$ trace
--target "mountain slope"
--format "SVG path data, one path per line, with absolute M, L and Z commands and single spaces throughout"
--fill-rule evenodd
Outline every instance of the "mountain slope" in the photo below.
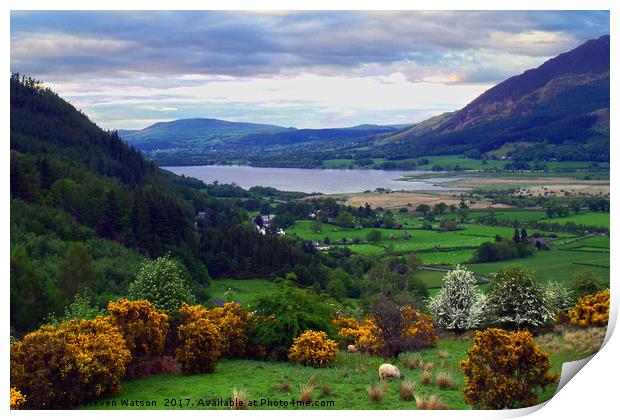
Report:
M 385 142 L 402 143 L 394 147 L 402 149 L 402 153 L 425 154 L 460 152 L 471 149 L 486 152 L 507 142 L 522 141 L 537 143 L 548 141 L 555 144 L 572 143 L 585 144 L 604 135 L 608 122 L 605 117 L 609 108 L 610 36 L 602 36 L 545 62 L 539 67 L 510 78 L 485 92 L 462 109 L 443 118 L 423 122 L 386 138 Z M 420 130 L 420 125 L 431 129 Z
M 232 141 L 249 134 L 269 134 L 289 131 L 294 129 L 281 127 L 273 125 L 249 123 L 245 122 L 234 122 L 216 119 L 196 118 L 192 119 L 183 119 L 167 122 L 160 122 L 140 130 L 122 130 L 118 133 L 125 140 L 144 151 L 169 148 L 182 148 L 197 145 L 215 144 Z
M 380 125 L 364 124 L 352 127 L 316 129 L 305 129 L 287 128 L 270 125 L 200 118 L 158 123 L 141 130 L 119 130 L 119 135 L 159 164 L 166 165 L 183 165 L 210 164 L 218 161 L 219 157 L 231 153 L 240 153 L 246 156 L 261 154 L 267 150 L 271 153 L 275 149 L 316 144 L 322 147 L 329 145 L 337 145 L 378 135 L 389 135 L 410 125 Z
M 53 92 L 32 79 L 13 75 L 10 80 L 11 104 L 10 132 L 11 252 L 11 325 L 18 332 L 34 328 L 51 312 L 59 313 L 79 293 L 86 291 L 97 304 L 104 304 L 109 299 L 126 293 L 127 287 L 145 257 L 158 257 L 169 253 L 184 263 L 195 291 L 205 290 L 209 277 L 205 264 L 198 259 L 197 233 L 194 224 L 196 213 L 212 206 L 212 201 L 202 193 L 185 185 L 187 181 L 160 169 L 144 159 L 140 152 L 120 140 L 117 134 L 104 131 Z
M 60 314 L 79 294 L 86 294 L 93 304 L 103 308 L 109 300 L 127 295 L 128 285 L 135 277 L 144 259 L 168 255 L 178 261 L 198 301 L 205 302 L 208 298 L 207 287 L 210 276 L 231 277 L 268 277 L 281 270 L 315 263 L 315 253 L 300 238 L 261 234 L 249 223 L 246 208 L 254 210 L 272 206 L 260 193 L 252 194 L 237 187 L 221 185 L 207 186 L 199 180 L 178 176 L 159 168 L 119 138 L 116 132 L 104 132 L 70 104 L 35 80 L 14 74 L 10 78 L 10 132 L 11 256 L 10 307 L 11 333 L 18 336 L 39 326 L 50 313 Z M 214 198 L 214 193 L 226 198 Z

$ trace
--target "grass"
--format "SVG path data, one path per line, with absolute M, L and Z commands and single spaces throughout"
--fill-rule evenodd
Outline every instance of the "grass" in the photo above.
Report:
M 548 223 L 565 224 L 570 222 L 581 225 L 588 226 L 601 227 L 609 229 L 610 225 L 610 213 L 598 212 L 589 212 L 587 213 L 583 213 L 570 215 L 566 217 L 557 217 L 540 221 L 543 223 Z
M 568 286 L 574 273 L 580 270 L 587 269 L 592 271 L 596 274 L 608 285 L 610 276 L 610 256 L 608 252 L 587 252 L 575 250 L 559 249 L 553 248 L 552 250 L 536 252 L 533 256 L 512 260 L 489 263 L 469 264 L 467 267 L 476 273 L 487 275 L 498 271 L 502 268 L 512 263 L 518 263 L 535 272 L 540 280 L 544 282 L 552 280 L 562 283 Z
M 238 301 L 243 305 L 247 305 L 251 301 L 258 297 L 278 291 L 278 285 L 267 279 L 217 279 L 211 280 L 209 290 L 213 298 L 217 298 L 225 300 L 225 293 L 230 289 L 232 292 L 232 299 Z
M 401 383 L 399 390 L 399 393 L 401 400 L 406 401 L 410 401 L 414 399 L 415 383 L 411 382 L 413 381 L 406 380 Z
M 463 399 L 464 377 L 459 368 L 459 361 L 466 357 L 465 351 L 472 346 L 472 333 L 459 336 L 446 333 L 441 335 L 437 347 L 414 353 L 403 353 L 395 360 L 354 353 L 341 352 L 331 368 L 314 368 L 285 362 L 246 360 L 221 360 L 214 373 L 201 375 L 166 374 L 125 381 L 119 396 L 99 400 L 97 406 L 89 405 L 83 408 L 114 409 L 142 409 L 147 407 L 121 405 L 121 401 L 153 401 L 153 409 L 230 409 L 229 406 L 206 405 L 208 401 L 231 397 L 231 389 L 243 390 L 251 409 L 302 408 L 297 406 L 279 407 L 260 403 L 262 399 L 284 401 L 299 400 L 305 389 L 307 398 L 312 398 L 312 409 L 375 409 L 379 407 L 394 409 L 416 409 L 416 404 L 410 397 L 410 392 L 427 402 L 433 395 L 439 398 L 442 405 L 452 409 L 469 409 Z M 604 328 L 595 329 L 573 330 L 537 337 L 543 350 L 549 352 L 553 371 L 559 373 L 563 362 L 581 359 L 597 349 L 604 334 Z M 382 381 L 378 380 L 378 366 L 386 362 L 395 364 L 407 378 L 403 381 L 392 378 Z M 437 373 L 434 381 L 412 383 L 411 378 L 417 378 L 430 363 Z M 555 386 L 549 386 L 539 394 L 541 402 L 551 397 L 555 390 Z M 450 386 L 440 389 L 441 375 L 447 376 Z M 175 400 L 177 405 L 171 406 L 170 400 Z M 582 345 L 584 341 L 591 342 L 589 346 Z M 555 339 L 562 345 L 554 346 Z M 106 403 L 117 405 L 113 406 L 100 405 Z M 297 388 L 290 384 L 300 384 Z M 255 400 L 256 406 L 250 404 Z

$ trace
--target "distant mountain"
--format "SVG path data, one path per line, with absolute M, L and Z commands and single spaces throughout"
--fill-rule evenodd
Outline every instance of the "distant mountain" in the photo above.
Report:
M 216 119 L 199 118 L 183 119 L 167 122 L 160 122 L 140 130 L 119 130 L 119 136 L 131 144 L 144 151 L 157 149 L 178 148 L 206 145 L 214 145 L 226 142 L 234 141 L 249 134 L 270 134 L 294 130 L 294 128 L 288 128 L 272 125 L 241 122 L 234 122 Z
M 540 66 L 508 79 L 485 92 L 461 110 L 435 117 L 383 139 L 385 143 L 400 143 L 401 152 L 417 154 L 437 154 L 458 153 L 472 149 L 485 153 L 508 142 L 552 143 L 558 145 L 569 143 L 585 144 L 594 139 L 598 139 L 608 131 L 609 121 L 609 101 L 610 37 L 606 35 L 589 41 L 574 49 L 549 60 Z
M 118 130 L 119 136 L 157 162 L 165 164 L 176 163 L 193 163 L 208 162 L 209 156 L 215 153 L 241 150 L 252 155 L 258 149 L 308 144 L 318 142 L 337 144 L 381 134 L 386 135 L 410 126 L 405 124 L 397 125 L 386 125 L 364 124 L 352 127 L 316 129 L 298 129 L 290 127 L 202 118 L 195 118 L 156 123 L 141 130 Z
M 341 128 L 309 129 L 302 129 L 269 134 L 250 134 L 240 139 L 240 141 L 244 146 L 267 147 L 306 144 L 320 141 L 334 143 L 342 143 L 353 140 L 367 138 L 374 135 L 396 132 L 398 128 L 391 126 L 374 125 L 366 124 L 353 127 Z

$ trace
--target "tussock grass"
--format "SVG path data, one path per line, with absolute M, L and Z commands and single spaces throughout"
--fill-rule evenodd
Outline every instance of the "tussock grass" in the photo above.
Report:
M 435 381 L 437 385 L 440 389 L 456 389 L 457 385 L 450 373 L 446 372 L 441 372 L 436 375 Z
M 300 393 L 300 400 L 304 402 L 304 403 L 311 402 L 313 398 L 313 394 L 315 389 L 315 386 L 310 384 L 305 386 L 301 386 Z
M 447 352 L 448 351 L 442 350 L 438 352 L 438 356 L 442 359 L 447 359 L 449 357 L 449 353 Z
M 432 377 L 432 373 L 430 371 L 426 370 L 424 370 L 420 377 L 420 382 L 425 385 L 428 385 L 431 381 Z
M 375 384 L 371 384 L 367 389 L 368 394 L 370 401 L 374 403 L 378 403 L 382 402 L 384 397 L 385 392 L 385 388 L 386 387 Z
M 320 392 L 320 396 L 323 397 L 331 396 L 333 392 L 332 388 L 330 384 L 324 384 L 319 387 Z
M 449 408 L 441 401 L 438 395 L 432 395 L 428 397 L 423 397 L 416 394 L 415 396 L 416 406 L 418 409 L 427 410 L 445 410 Z
M 246 392 L 241 390 L 234 388 L 232 394 L 232 400 L 235 402 L 231 406 L 231 410 L 244 410 L 248 408 L 248 396 Z
M 292 389 L 292 384 L 287 380 L 289 379 L 283 379 L 281 383 L 278 386 L 278 391 L 283 392 L 283 393 L 288 392 Z
M 406 401 L 410 401 L 414 399 L 415 384 L 409 380 L 405 380 L 407 381 L 402 382 L 399 389 L 399 393 L 401 400 Z

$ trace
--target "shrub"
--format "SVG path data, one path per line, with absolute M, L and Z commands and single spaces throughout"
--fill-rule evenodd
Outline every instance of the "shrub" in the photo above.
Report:
M 369 317 L 359 323 L 353 318 L 342 318 L 335 320 L 337 325 L 342 325 L 338 332 L 338 336 L 342 338 L 347 343 L 352 341 L 359 351 L 369 354 L 380 354 L 385 346 L 385 343 L 380 336 L 380 332 L 373 318 Z
M 472 272 L 458 265 L 455 269 L 447 273 L 443 279 L 443 286 L 439 293 L 434 297 L 430 299 L 429 305 L 429 309 L 435 320 L 437 326 L 446 330 L 452 330 L 458 333 L 478 327 L 482 321 L 484 300 L 484 296 L 476 284 L 476 279 Z
M 195 299 L 191 292 L 186 276 L 187 271 L 181 263 L 167 256 L 158 258 L 153 261 L 149 260 L 143 263 L 135 279 L 129 286 L 129 297 L 133 300 L 147 300 L 153 304 L 156 308 L 170 314 L 181 307 L 183 303 L 192 304 Z
M 145 300 L 135 301 L 131 301 L 124 299 L 108 303 L 108 310 L 111 321 L 122 333 L 133 358 L 132 363 L 136 361 L 138 358 L 151 356 L 161 353 L 168 328 L 168 316 L 164 313 L 159 311 L 149 302 Z
M 570 291 L 559 282 L 548 282 L 546 287 L 546 291 L 547 299 L 549 306 L 556 314 L 556 320 L 558 311 L 565 311 L 571 308 L 574 304 L 574 300 L 572 296 Z
M 134 378 L 150 376 L 160 374 L 173 374 L 179 372 L 179 366 L 175 357 L 167 355 L 156 355 L 158 356 L 143 357 L 133 360 L 127 367 L 125 375 L 125 378 L 132 379 Z
M 222 357 L 231 358 L 240 358 L 246 356 L 248 340 L 249 315 L 239 303 L 235 302 L 231 302 L 223 304 L 223 307 L 214 308 L 206 312 L 206 317 L 218 325 L 222 338 Z
M 85 293 L 77 293 L 74 297 L 72 303 L 65 307 L 64 314 L 62 317 L 56 317 L 52 314 L 49 318 L 48 321 L 53 324 L 58 324 L 72 320 L 91 319 L 104 315 L 104 311 L 93 303 L 91 298 Z
M 179 346 L 176 351 L 176 356 L 184 373 L 209 373 L 213 371 L 222 353 L 222 338 L 220 330 L 217 324 L 206 318 L 201 318 L 195 321 L 179 326 L 178 330 Z
M 406 306 L 401 311 L 402 316 L 404 319 L 404 325 L 403 334 L 407 340 L 407 346 L 403 351 L 415 351 L 426 348 L 431 348 L 436 346 L 438 339 L 434 321 L 432 317 L 414 309 L 410 306 Z
M 289 359 L 307 366 L 320 367 L 325 367 L 330 365 L 334 360 L 338 352 L 337 345 L 335 341 L 327 338 L 327 333 L 320 331 L 307 330 L 295 339 L 289 353 Z
M 13 410 L 17 410 L 26 403 L 26 397 L 18 390 L 12 387 L 10 389 L 10 409 Z
M 314 293 L 288 286 L 282 286 L 281 290 L 274 294 L 260 298 L 253 304 L 254 312 L 249 324 L 249 340 L 252 345 L 259 346 L 265 346 L 271 358 L 282 360 L 286 359 L 288 351 L 292 344 L 294 339 L 304 331 L 311 330 L 330 332 L 332 328 L 331 323 L 331 310 L 323 300 Z
M 550 363 L 547 355 L 540 350 L 529 331 L 508 332 L 501 329 L 488 329 L 481 332 L 476 333 L 473 346 L 467 352 L 468 359 L 461 361 L 461 367 L 465 374 L 466 385 L 463 391 L 467 403 L 477 408 L 499 409 L 531 406 L 537 403 L 536 391 L 538 387 L 544 387 L 554 382 L 557 376 L 549 372 Z
M 107 318 L 99 317 L 93 320 L 72 321 L 56 326 L 46 326 L 26 335 L 22 341 L 14 343 L 11 347 L 11 384 L 25 393 L 28 397 L 28 406 L 35 408 L 66 408 L 87 400 L 117 393 L 120 389 L 120 383 L 131 356 L 121 332 L 112 325 Z
M 410 306 L 400 307 L 392 301 L 380 300 L 373 305 L 373 316 L 365 318 L 362 322 L 358 322 L 351 318 L 337 318 L 334 322 L 341 327 L 337 335 L 347 342 L 353 341 L 356 347 L 362 352 L 389 357 L 396 356 L 403 351 L 414 351 L 435 346 L 437 342 L 437 336 L 432 318 L 415 310 Z
M 609 318 L 610 302 L 610 294 L 609 290 L 605 290 L 592 295 L 588 295 L 580 298 L 574 308 L 570 310 L 568 314 L 571 324 L 583 327 L 594 326 L 607 326 Z
M 589 270 L 581 270 L 574 273 L 573 275 L 570 289 L 572 290 L 574 300 L 587 295 L 592 295 L 602 290 L 602 282 L 598 276 L 593 272 Z
M 554 314 L 550 307 L 544 287 L 539 283 L 531 272 L 518 265 L 512 265 L 502 269 L 492 277 L 484 309 L 486 319 L 489 324 L 511 329 L 534 329 L 548 325 L 554 320 Z

